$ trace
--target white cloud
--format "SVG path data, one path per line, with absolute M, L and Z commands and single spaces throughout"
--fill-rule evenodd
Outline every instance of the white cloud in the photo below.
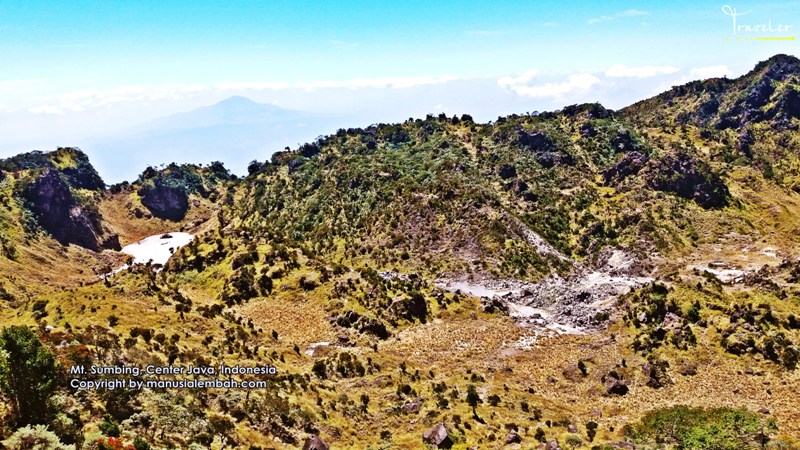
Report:
M 441 84 L 457 80 L 459 78 L 450 76 L 436 77 L 420 76 L 422 77 L 395 77 L 359 78 L 342 81 L 325 80 L 319 81 L 290 83 L 286 82 L 255 82 L 233 83 L 216 83 L 213 88 L 220 90 L 280 90 L 295 89 L 309 91 L 321 89 L 352 89 L 375 88 L 387 88 L 400 89 L 431 85 Z
M 106 90 L 92 89 L 74 91 L 59 95 L 42 97 L 37 100 L 38 105 L 28 108 L 26 111 L 37 114 L 65 114 L 69 112 L 82 112 L 90 109 L 101 108 L 121 103 L 136 103 L 144 105 L 160 100 L 178 100 L 190 98 L 197 93 L 210 90 L 204 85 L 174 85 L 157 87 L 149 86 L 139 86 L 135 85 Z
M 630 9 L 617 14 L 617 16 L 622 17 L 631 17 L 649 15 L 650 13 L 645 11 L 633 9 Z
M 614 20 L 614 17 L 612 16 L 603 15 L 595 18 L 592 18 L 586 21 L 590 24 L 593 24 Z
M 532 69 L 528 71 L 515 77 L 513 76 L 505 76 L 498 79 L 498 85 L 502 88 L 507 89 L 513 86 L 522 85 L 526 84 L 531 81 L 537 76 L 539 75 L 539 71 L 535 69 Z
M 154 86 L 131 85 L 107 90 L 91 89 L 70 92 L 55 96 L 48 96 L 37 98 L 35 106 L 26 109 L 30 112 L 40 114 L 64 114 L 68 112 L 80 112 L 92 109 L 108 107 L 115 104 L 128 103 L 147 105 L 160 100 L 186 100 L 205 93 L 230 93 L 251 90 L 294 90 L 310 92 L 325 89 L 347 89 L 352 90 L 372 88 L 379 89 L 404 89 L 430 85 L 444 84 L 459 79 L 451 76 L 437 77 L 422 76 L 420 77 L 395 77 L 359 78 L 342 81 L 325 80 L 306 82 L 224 82 L 211 85 L 198 84 Z
M 36 114 L 59 115 L 63 115 L 66 113 L 62 109 L 55 106 L 43 105 L 44 106 L 33 107 L 28 109 L 28 112 Z
M 662 75 L 672 74 L 678 72 L 680 69 L 676 67 L 668 66 L 649 66 L 629 67 L 621 64 L 617 64 L 610 67 L 605 73 L 606 77 L 618 78 L 616 77 L 635 78 L 647 78 Z
M 90 89 L 70 92 L 60 95 L 43 99 L 46 104 L 52 104 L 63 110 L 78 112 L 91 108 L 103 107 L 118 103 L 133 102 L 144 104 L 165 99 L 177 100 L 189 97 L 197 93 L 209 90 L 205 85 L 173 85 L 157 87 L 132 85 L 108 90 Z
M 616 13 L 612 15 L 604 15 L 597 17 L 588 19 L 586 23 L 593 24 L 615 20 L 621 18 L 630 17 L 645 16 L 651 14 L 645 11 L 633 9 L 628 10 L 622 11 Z
M 515 77 L 511 76 L 500 77 L 497 82 L 499 87 L 524 97 L 560 99 L 568 95 L 588 91 L 591 87 L 600 83 L 600 79 L 587 72 L 572 74 L 565 80 L 560 82 L 550 82 L 542 84 L 530 84 L 538 76 L 539 72 L 535 70 L 531 70 Z
M 716 66 L 711 66 L 707 67 L 695 68 L 690 69 L 689 74 L 691 78 L 695 79 L 699 78 L 701 79 L 719 77 L 730 76 L 731 70 L 727 66 L 723 65 L 718 65 Z

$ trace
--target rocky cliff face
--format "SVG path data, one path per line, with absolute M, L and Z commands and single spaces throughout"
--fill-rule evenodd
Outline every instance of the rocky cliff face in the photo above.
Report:
M 188 196 L 185 190 L 177 187 L 171 187 L 160 182 L 159 179 L 152 186 L 140 189 L 139 193 L 143 205 L 148 208 L 155 217 L 171 220 L 181 220 L 185 215 L 188 209 Z
M 40 226 L 62 244 L 73 244 L 97 251 L 105 248 L 110 249 L 120 249 L 120 244 L 116 235 L 106 235 L 102 227 L 100 214 L 80 204 L 73 195 L 68 185 L 55 170 L 45 169 L 39 177 L 25 188 L 23 194 L 29 208 L 36 218 Z
M 169 165 L 161 171 L 157 171 L 151 167 L 145 170 L 138 181 L 139 187 L 138 192 L 142 203 L 155 217 L 175 221 L 183 220 L 189 208 L 189 195 L 195 194 L 205 198 L 215 194 L 218 185 L 222 182 L 234 179 L 221 162 L 214 162 L 206 167 L 189 164 L 180 165 L 173 163 Z

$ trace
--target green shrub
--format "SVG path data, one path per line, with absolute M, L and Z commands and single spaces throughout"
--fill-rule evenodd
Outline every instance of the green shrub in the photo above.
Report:
M 763 448 L 770 440 L 770 434 L 777 430 L 773 420 L 764 420 L 756 414 L 743 409 L 727 408 L 691 408 L 684 405 L 650 411 L 636 425 L 626 425 L 626 433 L 636 443 L 652 445 L 659 444 L 673 446 L 677 449 L 704 449 L 735 450 Z
M 98 425 L 100 432 L 109 437 L 119 437 L 121 433 L 120 427 L 118 422 L 110 415 L 106 414 L 103 421 Z
M 32 427 L 28 426 L 17 429 L 10 437 L 2 442 L 5 449 L 12 450 L 75 450 L 75 445 L 64 445 L 53 432 L 48 431 L 46 426 L 42 425 L 36 425 Z

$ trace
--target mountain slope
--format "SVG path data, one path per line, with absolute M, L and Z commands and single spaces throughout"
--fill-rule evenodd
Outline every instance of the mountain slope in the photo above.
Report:
M 793 189 L 800 189 L 800 174 L 798 170 L 798 149 L 800 145 L 797 134 L 800 117 L 800 62 L 795 56 L 778 55 L 759 64 L 750 72 L 735 80 L 715 79 L 693 82 L 673 89 L 653 98 L 639 102 L 620 111 L 622 116 L 642 126 L 663 131 L 695 127 L 702 128 L 702 140 L 719 143 L 718 154 L 711 157 L 739 166 L 753 166 L 762 171 L 765 177 Z

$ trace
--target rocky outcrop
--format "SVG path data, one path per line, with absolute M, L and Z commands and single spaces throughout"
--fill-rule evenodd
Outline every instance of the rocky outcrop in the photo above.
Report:
M 619 161 L 603 172 L 603 178 L 606 184 L 618 184 L 630 176 L 638 174 L 645 166 L 648 161 L 647 155 L 634 151 L 625 154 Z
M 742 127 L 749 122 L 756 122 L 760 121 L 764 118 L 764 114 L 761 108 L 767 104 L 775 90 L 769 78 L 762 78 L 751 86 L 744 94 L 734 105 L 733 107 L 721 114 L 717 125 L 717 129 L 736 128 Z
M 575 164 L 573 156 L 558 147 L 556 141 L 546 133 L 541 131 L 530 131 L 520 128 L 510 132 L 500 132 L 494 137 L 499 142 L 506 141 L 510 143 L 514 143 L 525 150 L 534 154 L 537 161 L 543 168 L 551 168 L 555 166 L 570 166 Z
M 659 360 L 644 364 L 642 368 L 644 375 L 648 377 L 647 386 L 652 388 L 657 389 L 674 384 L 674 382 L 668 373 L 669 363 L 663 360 Z
M 105 235 L 102 227 L 100 214 L 79 203 L 73 195 L 69 186 L 55 170 L 45 169 L 39 177 L 25 188 L 23 194 L 29 208 L 36 218 L 39 225 L 63 245 L 74 244 L 96 251 L 104 248 L 120 250 L 119 238 L 115 235 Z
M 317 436 L 310 436 L 305 442 L 301 450 L 329 450 L 329 445 Z
M 517 139 L 520 145 L 530 151 L 537 152 L 545 152 L 554 151 L 556 147 L 554 142 L 546 133 L 538 131 L 532 131 L 520 130 Z
M 439 423 L 424 433 L 422 438 L 423 442 L 438 449 L 451 449 L 454 444 L 444 424 L 445 423 Z
M 683 198 L 693 200 L 704 208 L 715 208 L 725 206 L 728 202 L 729 192 L 727 187 L 720 177 L 712 172 L 706 163 L 693 158 L 684 152 L 675 154 L 669 154 L 657 161 L 651 161 L 652 170 L 649 179 L 650 186 L 657 190 L 673 193 Z
M 787 88 L 787 89 L 773 107 L 768 110 L 765 116 L 770 119 L 774 119 L 781 124 L 785 125 L 789 123 L 790 119 L 795 118 L 800 118 L 800 92 L 795 87 Z
M 424 399 L 420 397 L 417 397 L 405 403 L 401 406 L 401 410 L 407 414 L 417 414 L 420 412 Z
M 187 192 L 181 188 L 168 186 L 159 179 L 157 179 L 152 186 L 147 186 L 140 189 L 139 192 L 142 204 L 156 217 L 169 220 L 178 221 L 184 218 L 189 206 Z
M 800 60 L 794 57 L 785 55 L 777 55 L 761 63 L 749 74 L 744 77 L 753 77 L 751 84 L 745 85 L 739 99 L 735 102 L 731 108 L 721 113 L 716 125 L 717 129 L 736 128 L 744 127 L 749 123 L 771 120 L 776 129 L 786 129 L 792 118 L 800 118 L 800 94 L 794 86 L 786 86 L 784 90 L 776 87 L 791 77 L 800 74 Z M 770 104 L 774 105 L 765 111 L 766 107 Z
M 371 334 L 381 339 L 387 339 L 390 335 L 384 323 L 376 319 L 363 317 L 360 322 L 356 324 L 356 329 L 363 333 Z
M 598 133 L 596 128 L 590 123 L 586 122 L 587 123 L 583 123 L 580 127 L 580 135 L 586 138 L 591 138 L 595 137 Z
M 425 298 L 420 293 L 416 293 L 405 299 L 395 299 L 391 305 L 390 309 L 394 316 L 398 318 L 410 321 L 418 320 L 423 323 L 427 320 L 428 308 Z
M 621 130 L 616 133 L 612 139 L 611 138 L 610 144 L 616 153 L 626 153 L 634 151 L 638 149 L 638 144 L 633 136 L 629 130 Z
M 206 169 L 190 164 L 180 165 L 173 163 L 160 171 L 150 167 L 145 170 L 140 177 L 141 186 L 138 191 L 142 204 L 149 209 L 153 216 L 164 219 L 178 221 L 183 219 L 189 207 L 189 195 L 195 193 L 204 198 L 212 197 L 216 190 L 215 185 L 228 180 L 232 177 L 222 163 L 214 162 Z
M 384 323 L 377 319 L 364 316 L 354 311 L 350 310 L 336 316 L 331 321 L 344 328 L 352 328 L 358 330 L 359 332 L 373 335 L 381 339 L 387 339 L 390 335 Z
M 750 72 L 736 79 L 718 78 L 694 81 L 676 87 L 651 99 L 642 101 L 622 109 L 621 114 L 655 127 L 671 116 L 676 124 L 686 125 L 691 124 L 702 127 L 712 127 L 718 130 L 732 129 L 738 130 L 756 123 L 769 123 L 774 130 L 792 129 L 798 125 L 792 123 L 792 118 L 800 118 L 800 98 L 795 87 L 800 76 L 800 59 L 786 55 L 776 55 L 760 63 Z
M 511 430 L 507 435 L 504 442 L 507 446 L 508 445 L 520 443 L 522 442 L 522 439 L 518 432 L 514 430 Z
M 611 396 L 623 396 L 627 394 L 629 390 L 629 388 L 626 383 L 619 379 L 608 377 L 605 383 L 605 389 L 606 395 Z
M 765 68 L 767 69 L 763 76 L 775 81 L 783 81 L 794 74 L 800 73 L 800 61 L 797 57 L 784 54 L 778 54 L 756 65 L 752 72 L 760 72 Z
M 483 312 L 490 314 L 496 313 L 508 315 L 509 311 L 508 306 L 501 300 L 495 297 L 481 297 L 481 307 Z

